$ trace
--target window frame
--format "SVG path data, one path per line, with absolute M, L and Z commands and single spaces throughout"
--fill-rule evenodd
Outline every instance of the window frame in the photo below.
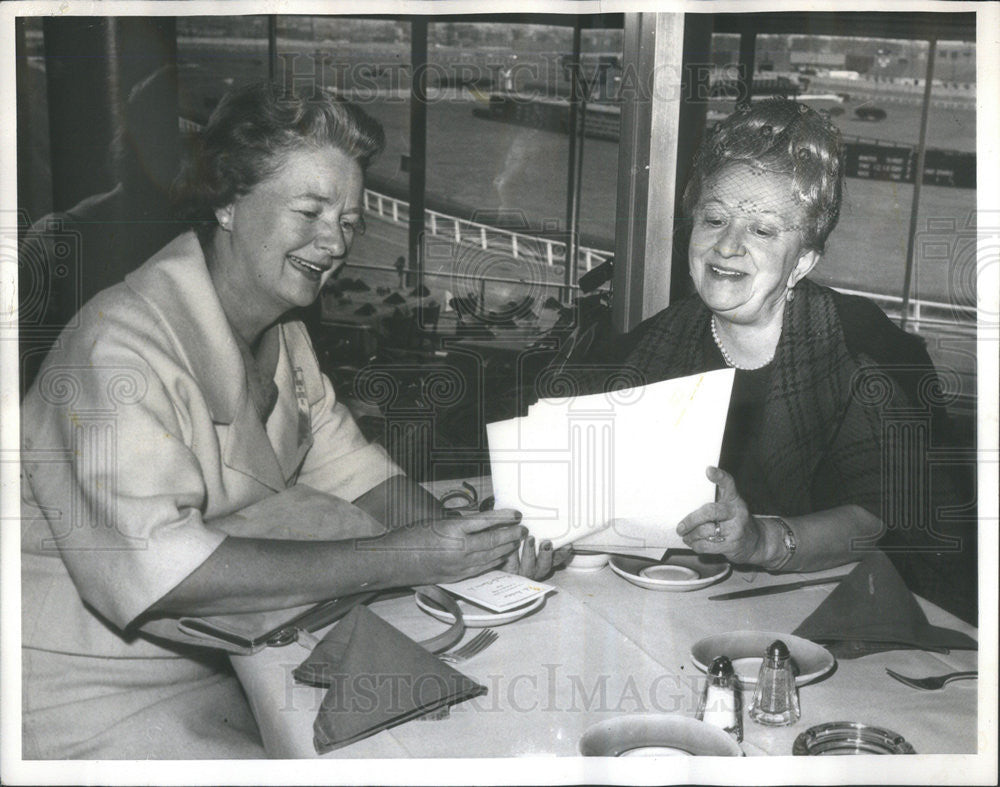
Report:
M 691 52 L 702 51 L 713 32 L 740 34 L 738 81 L 742 95 L 752 96 L 756 37 L 762 34 L 850 36 L 928 41 L 928 58 L 917 155 L 917 172 L 922 174 L 926 151 L 926 132 L 936 51 L 941 40 L 976 42 L 976 13 L 919 13 L 883 12 L 641 13 L 564 15 L 518 14 L 503 15 L 512 24 L 546 24 L 590 29 L 622 27 L 624 31 L 623 69 L 633 68 L 640 84 L 651 85 L 651 95 L 623 101 L 620 139 L 616 220 L 613 322 L 618 331 L 627 331 L 687 293 L 686 258 L 673 244 L 677 211 L 689 164 L 703 127 L 705 107 L 699 100 Z M 401 16 L 411 24 L 411 64 L 415 78 L 411 87 L 411 168 L 409 186 L 410 216 L 408 259 L 415 261 L 418 285 L 423 282 L 423 258 L 420 240 L 424 230 L 426 154 L 426 108 L 418 99 L 427 89 L 424 81 L 429 23 L 496 21 L 494 14 Z M 916 177 L 911 202 L 900 323 L 905 330 L 909 321 L 918 212 L 923 178 Z M 567 174 L 567 250 L 575 258 L 578 245 L 574 243 L 575 150 L 571 140 Z M 272 77 L 276 72 L 278 15 L 268 16 L 269 66 Z M 656 81 L 681 73 L 680 90 L 667 90 Z M 572 292 L 571 272 L 577 268 L 575 263 L 567 266 L 564 294 L 568 300 Z M 579 97 L 574 90 L 571 99 L 571 116 L 579 110 Z M 580 58 L 579 35 L 574 36 L 573 58 Z M 351 19 L 383 18 L 352 14 Z

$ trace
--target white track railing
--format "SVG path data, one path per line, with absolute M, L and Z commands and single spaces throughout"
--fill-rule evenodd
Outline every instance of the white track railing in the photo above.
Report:
M 541 235 L 536 235 L 499 228 L 449 215 L 429 209 L 425 211 L 425 229 L 429 236 L 504 254 L 518 260 L 523 260 L 548 266 L 565 265 L 566 243 Z M 406 225 L 409 220 L 409 206 L 407 202 L 367 189 L 364 196 L 366 215 L 376 215 L 397 224 Z M 580 246 L 578 250 L 578 263 L 585 272 L 613 256 L 609 251 Z
M 430 236 L 507 255 L 513 258 L 551 266 L 564 264 L 566 253 L 565 243 L 545 237 L 498 228 L 431 210 L 425 210 L 425 229 Z M 976 307 L 921 299 L 909 299 L 907 321 L 918 333 L 921 328 L 946 328 L 964 333 L 976 331 Z M 365 210 L 368 216 L 378 216 L 393 223 L 405 226 L 409 220 L 409 206 L 407 202 L 367 189 L 364 195 Z M 837 287 L 837 291 L 866 297 L 879 304 L 891 318 L 899 319 L 902 314 L 903 297 Z M 612 252 L 580 246 L 578 250 L 581 266 L 586 271 L 612 257 Z M 538 282 L 548 286 L 554 282 Z
M 976 333 L 977 309 L 973 306 L 910 298 L 908 305 L 907 323 L 918 333 L 922 327 L 928 328 L 947 329 L 962 333 Z M 850 289 L 832 285 L 838 291 L 846 294 L 857 295 L 867 298 L 878 304 L 889 317 L 898 320 L 902 315 L 903 298 L 899 296 L 881 294 Z

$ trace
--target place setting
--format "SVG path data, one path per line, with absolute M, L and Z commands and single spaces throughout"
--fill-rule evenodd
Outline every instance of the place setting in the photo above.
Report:
M 627 715 L 598 723 L 587 730 L 579 742 L 580 753 L 586 756 L 627 757 L 720 756 L 756 756 L 764 752 L 744 738 L 744 688 L 750 696 L 746 716 L 751 722 L 768 727 L 786 726 L 797 722 L 801 713 L 790 651 L 780 638 L 762 648 L 753 684 L 740 679 L 729 656 L 716 656 L 704 670 L 706 674 L 694 718 L 674 713 Z
M 609 566 L 614 573 L 631 584 L 648 590 L 668 592 L 689 592 L 707 587 L 723 580 L 731 574 L 731 564 L 721 556 L 699 554 L 689 550 L 675 550 L 671 549 L 661 560 L 620 555 L 611 556 Z
M 496 627 L 517 621 L 534 613 L 543 607 L 549 594 L 556 590 L 555 586 L 499 570 L 495 570 L 459 582 L 442 584 L 435 587 L 454 597 L 464 625 L 470 628 Z M 456 620 L 455 612 L 442 606 L 440 596 L 431 599 L 426 588 L 416 588 L 414 595 L 414 601 L 420 610 L 443 623 L 454 624 Z
M 597 722 L 585 731 L 578 744 L 582 756 L 613 757 L 739 756 L 767 754 L 752 741 L 760 737 L 746 731 L 751 740 L 744 740 L 744 727 L 780 727 L 796 725 L 802 717 L 802 702 L 810 703 L 810 686 L 835 679 L 841 658 L 848 661 L 899 650 L 935 653 L 976 649 L 975 640 L 960 631 L 931 625 L 888 557 L 875 550 L 847 570 L 830 577 L 801 580 L 709 597 L 714 601 L 759 604 L 769 603 L 768 597 L 812 585 L 830 584 L 836 587 L 792 630 L 724 630 L 699 639 L 690 646 L 689 659 L 704 676 L 698 710 L 693 718 L 675 713 L 627 714 Z M 878 717 L 834 719 L 813 724 L 797 733 L 786 754 L 812 756 L 873 754 L 906 755 L 918 752 L 905 733 L 881 725 Z M 687 590 L 703 588 L 729 575 L 728 565 L 716 566 L 710 558 L 701 564 L 698 556 L 667 553 L 662 561 L 613 555 L 608 563 L 617 576 L 643 588 L 660 574 L 662 585 L 650 584 L 649 590 Z M 947 690 L 949 684 L 977 679 L 978 672 L 971 669 L 904 674 L 885 667 L 886 679 L 919 692 Z M 678 568 L 687 568 L 694 574 L 686 576 Z
M 802 637 L 778 632 L 743 630 L 716 634 L 701 639 L 692 646 L 690 652 L 691 660 L 700 671 L 707 673 L 714 659 L 720 655 L 725 655 L 730 661 L 736 675 L 743 686 L 752 688 L 756 685 L 767 647 L 774 641 L 782 640 L 789 652 L 791 670 L 797 687 L 801 687 L 829 674 L 836 667 L 836 659 L 826 648 Z
M 623 715 L 596 723 L 585 731 L 579 742 L 579 753 L 585 757 L 663 757 L 706 756 L 740 757 L 745 754 L 738 741 L 724 730 L 705 721 L 677 714 L 665 714 L 648 713 Z
M 502 571 L 493 571 L 456 583 L 413 587 L 412 600 L 423 613 L 446 625 L 446 630 L 418 642 L 367 607 L 374 593 L 354 604 L 319 639 L 289 624 L 310 654 L 291 672 L 297 684 L 326 690 L 313 724 L 313 743 L 316 754 L 325 754 L 411 720 L 438 720 L 449 717 L 449 707 L 485 694 L 488 688 L 456 669 L 496 643 L 500 635 L 494 628 L 523 618 L 539 610 L 556 587 Z M 405 601 L 405 594 L 388 594 L 395 605 Z M 293 637 L 274 644 L 277 648 L 297 639 Z M 477 633 L 466 636 L 467 629 L 480 629 Z
M 701 630 L 682 646 L 692 676 L 698 711 L 649 712 L 654 706 L 594 717 L 578 729 L 572 747 L 579 756 L 606 758 L 748 757 L 775 754 L 818 756 L 853 754 L 908 754 L 927 749 L 915 730 L 877 716 L 834 713 L 815 717 L 825 692 L 811 688 L 837 680 L 841 662 L 901 649 L 937 653 L 953 648 L 976 648 L 975 640 L 960 632 L 931 625 L 889 559 L 877 550 L 855 564 L 814 577 L 792 576 L 754 583 L 725 583 L 735 571 L 724 557 L 673 547 L 633 555 L 583 548 L 546 583 L 498 570 L 457 582 L 415 587 L 382 594 L 371 611 L 366 597 L 293 620 L 263 642 L 270 650 L 294 641 L 312 651 L 292 673 L 297 684 L 326 690 L 312 721 L 314 753 L 324 755 L 409 721 L 484 720 L 455 712 L 452 706 L 481 698 L 488 689 L 476 664 L 505 675 L 510 646 L 489 650 L 509 633 L 503 629 L 543 612 L 550 599 L 579 592 L 610 594 L 625 600 L 643 592 L 681 594 L 666 607 L 695 603 L 702 619 L 711 611 L 737 608 L 748 625 L 725 627 L 732 615 L 718 615 L 718 629 Z M 949 684 L 972 676 L 967 668 L 958 675 L 898 661 L 886 661 L 885 682 L 897 692 L 928 692 L 919 682 L 901 680 L 906 676 L 941 678 L 942 692 L 957 691 Z M 819 599 L 816 608 L 803 607 L 798 625 L 752 627 L 755 621 L 769 620 L 768 606 L 814 585 L 831 587 L 831 591 L 797 599 Z M 804 719 L 801 702 L 811 709 L 810 722 L 792 736 L 780 736 L 782 751 L 775 751 L 771 727 L 792 727 Z M 451 509 L 479 509 L 478 493 L 463 488 L 449 499 Z M 571 616 L 585 614 L 588 607 L 571 604 L 550 612 Z M 374 695 L 380 709 L 376 714 L 356 711 Z M 538 654 L 530 654 L 531 660 L 517 663 L 530 674 Z M 394 680 L 405 696 L 385 695 Z M 485 702 L 504 702 L 494 686 Z M 889 667 L 906 667 L 896 679 Z M 340 618 L 324 635 L 321 626 Z

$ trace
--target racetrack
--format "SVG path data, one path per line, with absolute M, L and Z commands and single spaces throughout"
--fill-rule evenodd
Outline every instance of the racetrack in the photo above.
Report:
M 561 133 L 512 125 L 473 116 L 468 102 L 443 102 L 431 104 L 428 111 L 427 200 L 485 212 L 511 211 L 533 226 L 565 226 L 568 138 Z M 913 185 L 849 178 L 840 222 L 816 278 L 825 283 L 891 295 L 902 294 Z M 580 219 L 585 244 L 613 250 L 616 195 L 618 143 L 589 139 L 585 140 Z M 387 184 L 398 193 L 405 193 L 408 175 L 402 170 L 400 157 L 408 151 L 409 101 L 367 103 L 364 107 L 384 124 L 388 142 L 386 151 L 370 170 L 373 182 Z M 933 221 L 936 239 L 948 241 L 946 227 L 967 228 L 975 213 L 975 190 L 924 185 L 918 217 L 918 238 L 928 239 L 928 221 Z M 931 259 L 924 254 L 927 244 L 918 242 L 913 297 L 974 305 L 974 292 L 955 287 L 952 281 L 968 279 L 963 272 L 951 271 L 952 264 L 961 264 L 960 254 Z
M 465 217 L 506 212 L 506 220 L 536 227 L 565 228 L 569 140 L 565 134 L 503 123 L 473 116 L 479 94 L 465 89 L 431 90 L 427 116 L 427 205 Z M 902 294 L 912 185 L 850 179 L 841 221 L 815 278 L 842 287 L 898 296 Z M 975 304 L 974 277 L 969 275 L 959 237 L 972 223 L 976 207 L 975 190 L 924 185 L 921 195 L 913 295 L 923 299 Z M 834 88 L 853 93 L 848 102 L 814 101 L 814 107 L 844 110 L 834 118 L 846 137 L 874 138 L 897 143 L 916 144 L 919 132 L 920 105 L 912 91 L 881 84 L 859 82 Z M 588 138 L 584 140 L 580 220 L 581 242 L 608 251 L 614 248 L 618 163 L 618 143 Z M 386 151 L 370 170 L 372 187 L 406 198 L 408 179 L 403 157 L 409 154 L 410 102 L 404 85 L 372 84 L 354 98 L 384 124 L 387 140 Z M 263 75 L 266 42 L 234 39 L 182 39 L 178 40 L 181 62 L 199 64 L 203 71 L 236 83 Z M 975 151 L 975 113 L 972 101 L 949 102 L 965 108 L 943 107 L 931 101 L 927 146 L 964 151 Z M 336 58 L 357 66 L 397 68 L 405 52 L 399 45 L 385 44 L 378 50 L 347 43 L 337 49 Z M 333 68 L 315 70 L 311 59 L 316 43 L 281 39 L 279 50 L 300 52 L 296 73 L 318 73 L 317 78 L 332 86 L 338 81 Z M 884 108 L 888 116 L 881 122 L 857 120 L 853 110 L 862 105 Z M 730 111 L 731 102 L 711 102 L 712 111 Z M 834 89 L 816 82 L 815 88 L 825 94 Z M 943 257 L 938 253 L 943 242 L 951 247 Z

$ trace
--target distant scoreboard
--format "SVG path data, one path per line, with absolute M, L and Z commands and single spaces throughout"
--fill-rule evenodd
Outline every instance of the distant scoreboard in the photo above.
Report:
M 867 143 L 846 142 L 846 176 L 865 179 L 914 183 L 918 154 L 914 148 L 907 146 L 892 146 Z M 976 188 L 976 154 L 934 149 L 928 149 L 925 155 L 923 184 L 967 188 Z

